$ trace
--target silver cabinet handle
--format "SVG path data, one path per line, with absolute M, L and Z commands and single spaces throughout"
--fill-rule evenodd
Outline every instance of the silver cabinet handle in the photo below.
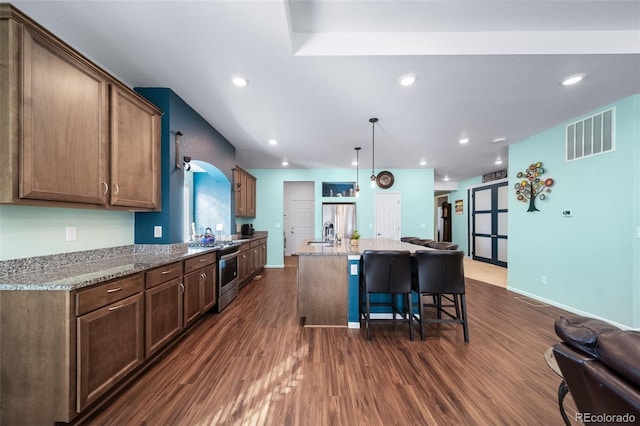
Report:
M 200 259 L 199 262 L 205 262 L 208 260 L 206 259 Z
M 183 294 L 185 290 L 185 289 L 184 285 L 181 283 L 179 284 L 180 288 L 180 290 Z
M 106 182 L 102 182 L 104 188 L 104 192 L 102 194 L 104 197 L 108 192 L 109 187 L 108 184 Z
M 112 307 L 107 310 L 111 311 L 114 311 L 119 309 L 123 307 L 124 305 L 124 303 L 117 306 L 113 307 Z
M 166 271 L 162 271 L 161 274 L 164 275 L 168 274 L 172 272 L 172 270 L 168 270 Z
M 120 291 L 124 288 L 122 287 L 118 287 L 120 288 L 115 288 L 109 289 L 108 288 L 107 293 L 112 293 Z
M 116 184 L 114 184 L 114 195 L 118 195 L 119 191 L 119 186 Z

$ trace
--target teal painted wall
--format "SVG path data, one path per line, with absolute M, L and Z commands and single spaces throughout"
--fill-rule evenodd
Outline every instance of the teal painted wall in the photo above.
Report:
M 267 266 L 280 266 L 284 264 L 283 217 L 284 181 L 315 181 L 315 198 L 316 238 L 321 238 L 321 218 L 322 202 L 355 202 L 357 206 L 357 224 L 363 238 L 373 238 L 375 191 L 398 192 L 401 197 L 401 235 L 418 236 L 424 238 L 433 238 L 434 181 L 432 169 L 390 169 L 395 178 L 394 186 L 387 190 L 371 189 L 369 185 L 369 172 L 360 170 L 359 179 L 361 186 L 360 197 L 330 198 L 322 198 L 322 182 L 355 181 L 355 169 L 318 169 L 314 170 L 302 169 L 254 169 L 249 172 L 257 178 L 256 200 L 257 216 L 253 222 L 255 229 L 269 232 Z
M 458 189 L 450 194 L 449 193 L 448 200 L 452 207 L 451 220 L 452 228 L 452 242 L 459 245 L 458 250 L 465 251 L 466 255 L 470 257 L 468 240 L 469 228 L 468 224 L 471 205 L 470 200 L 467 198 L 469 189 L 475 187 L 482 185 L 482 177 L 475 177 L 458 183 Z M 455 200 L 463 200 L 463 214 L 458 216 L 455 212 Z
M 509 148 L 509 261 L 508 288 L 573 311 L 610 320 L 631 327 L 640 327 L 640 274 L 638 268 L 640 256 L 640 184 L 640 96 L 636 95 L 616 102 L 615 151 L 572 162 L 565 162 L 564 141 L 566 123 L 514 144 Z M 513 187 L 517 181 L 517 172 L 540 160 L 546 169 L 545 178 L 554 178 L 553 192 L 544 201 L 536 200 L 537 212 L 527 212 L 528 205 L 517 201 Z M 573 217 L 562 217 L 562 210 L 571 210 Z M 541 284 L 542 275 L 547 276 L 547 285 Z M 610 107 L 606 106 L 587 115 L 588 116 Z
M 169 244 L 187 241 L 184 229 L 184 172 L 175 167 L 175 132 L 180 131 L 183 135 L 181 139 L 181 155 L 212 165 L 215 169 L 215 174 L 222 173 L 228 181 L 232 181 L 232 170 L 235 166 L 235 147 L 231 144 L 182 99 L 169 88 L 135 88 L 137 92 L 164 111 L 162 119 L 161 151 L 162 179 L 162 211 L 135 213 L 135 244 Z M 227 218 L 224 223 L 233 223 L 234 215 L 234 205 L 226 212 Z M 155 238 L 153 232 L 155 226 L 162 226 L 163 234 L 161 238 Z M 230 184 L 227 188 L 231 197 Z
M 18 259 L 22 258 L 128 245 L 133 244 L 134 213 L 128 212 L 22 206 L 3 205 L 0 208 L 0 260 Z M 66 227 L 76 227 L 76 240 L 66 242 Z

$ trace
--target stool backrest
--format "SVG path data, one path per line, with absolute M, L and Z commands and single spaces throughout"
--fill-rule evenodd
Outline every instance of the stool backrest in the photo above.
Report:
M 363 269 L 362 276 L 364 281 L 365 291 L 371 293 L 407 293 L 411 291 L 411 257 L 409 251 L 385 251 L 365 250 L 363 253 Z
M 464 251 L 442 250 L 420 250 L 415 252 L 415 257 L 419 292 L 426 293 L 465 294 L 464 272 L 463 259 L 464 255 Z

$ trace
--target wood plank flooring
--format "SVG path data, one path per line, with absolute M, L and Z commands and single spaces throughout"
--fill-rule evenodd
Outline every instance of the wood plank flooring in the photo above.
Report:
M 443 324 L 429 327 L 427 341 L 409 341 L 405 323 L 374 323 L 372 341 L 367 341 L 364 329 L 302 327 L 296 312 L 296 267 L 269 269 L 241 289 L 239 297 L 220 314 L 210 314 L 173 350 L 88 421 L 92 425 L 398 425 L 563 425 L 556 402 L 559 379 L 547 366 L 543 358 L 544 351 L 557 340 L 553 328 L 554 321 L 564 311 L 550 306 L 536 307 L 515 299 L 516 295 L 502 288 L 467 279 L 470 343 L 464 344 L 461 326 Z

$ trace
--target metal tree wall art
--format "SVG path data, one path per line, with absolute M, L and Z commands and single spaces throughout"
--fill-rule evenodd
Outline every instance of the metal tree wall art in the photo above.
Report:
M 528 200 L 529 204 L 528 212 L 539 211 L 535 205 L 535 200 L 538 196 L 543 201 L 546 197 L 545 193 L 551 193 L 551 187 L 554 183 L 554 181 L 551 177 L 543 180 L 544 169 L 541 162 L 536 163 L 532 163 L 524 172 L 518 172 L 517 177 L 518 179 L 522 179 L 522 181 L 515 184 L 515 188 L 518 200 L 526 203 Z

